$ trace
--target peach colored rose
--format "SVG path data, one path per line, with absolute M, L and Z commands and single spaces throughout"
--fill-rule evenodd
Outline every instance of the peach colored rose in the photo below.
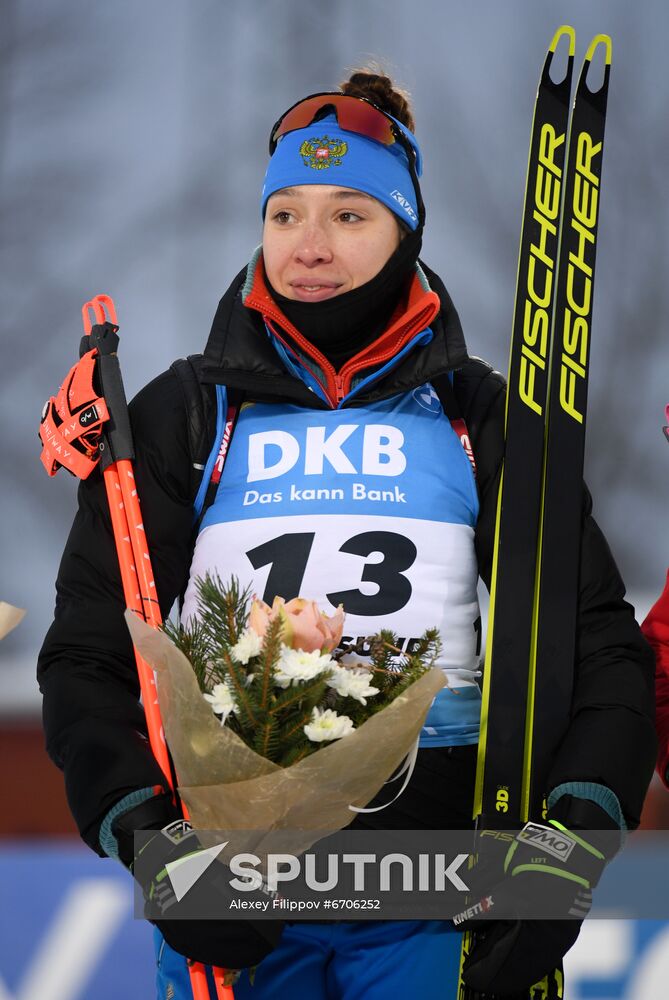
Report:
M 338 646 L 342 635 L 345 615 L 341 604 L 337 609 L 334 615 L 330 616 L 321 611 L 316 602 L 297 597 L 286 602 L 283 598 L 276 596 L 271 608 L 263 601 L 254 598 L 249 616 L 248 627 L 262 638 L 270 622 L 280 616 L 283 621 L 283 642 L 291 648 L 311 652 L 318 650 L 324 653 L 330 652 Z

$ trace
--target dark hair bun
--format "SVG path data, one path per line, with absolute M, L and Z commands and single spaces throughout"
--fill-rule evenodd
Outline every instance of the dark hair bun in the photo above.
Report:
M 340 85 L 341 92 L 350 96 L 365 98 L 396 118 L 411 131 L 415 131 L 415 124 L 407 92 L 394 87 L 390 77 L 365 68 L 353 71 L 349 79 Z

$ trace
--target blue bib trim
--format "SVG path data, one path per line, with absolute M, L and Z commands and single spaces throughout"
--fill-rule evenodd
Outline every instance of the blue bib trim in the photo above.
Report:
M 419 748 L 469 745 L 478 743 L 480 726 L 481 692 L 477 686 L 471 685 L 466 687 L 442 689 L 436 697 L 429 711 L 424 725 L 421 731 L 419 743 Z

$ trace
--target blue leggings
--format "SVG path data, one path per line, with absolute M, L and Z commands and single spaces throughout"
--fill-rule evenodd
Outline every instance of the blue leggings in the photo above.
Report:
M 428 921 L 362 921 L 331 923 L 306 922 L 286 925 L 279 945 L 257 968 L 253 987 L 245 971 L 234 987 L 235 1000 L 268 1000 L 279 997 L 312 1000 L 385 1000 L 410 995 L 425 1000 L 456 1000 L 461 938 L 448 921 Z M 157 1000 L 188 1000 L 192 996 L 185 959 L 170 948 L 155 930 L 158 966 L 157 979 Z M 211 991 L 212 1000 L 216 997 L 212 983 Z

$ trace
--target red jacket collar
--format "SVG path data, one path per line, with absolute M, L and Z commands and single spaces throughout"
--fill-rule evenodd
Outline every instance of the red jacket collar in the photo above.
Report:
M 407 294 L 395 310 L 388 328 L 374 342 L 352 358 L 337 372 L 326 358 L 293 325 L 282 312 L 272 298 L 267 288 L 262 255 L 256 261 L 249 289 L 244 296 L 244 305 L 261 313 L 264 320 L 283 344 L 294 353 L 296 346 L 302 356 L 312 359 L 321 371 L 325 379 L 325 384 L 321 383 L 332 405 L 336 406 L 350 390 L 352 378 L 363 369 L 378 366 L 390 360 L 397 354 L 419 333 L 428 328 L 439 312 L 441 305 L 438 295 L 432 291 L 424 289 L 417 274 L 413 278 Z

